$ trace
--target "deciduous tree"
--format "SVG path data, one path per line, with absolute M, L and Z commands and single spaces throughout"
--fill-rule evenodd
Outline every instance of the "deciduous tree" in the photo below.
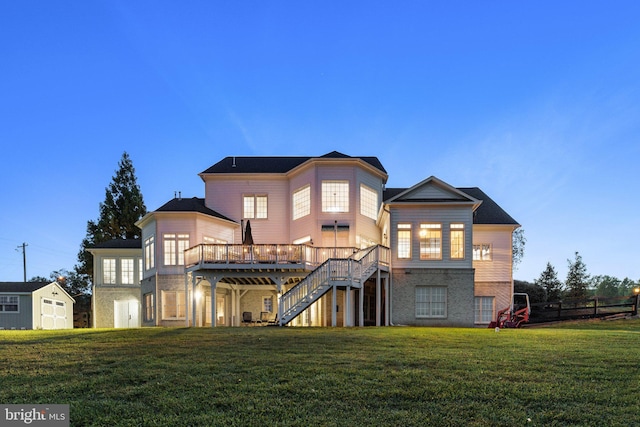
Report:
M 517 270 L 518 265 L 520 264 L 524 256 L 524 252 L 526 243 L 526 239 L 524 235 L 524 229 L 518 228 L 513 232 L 512 237 L 512 257 L 513 271 Z

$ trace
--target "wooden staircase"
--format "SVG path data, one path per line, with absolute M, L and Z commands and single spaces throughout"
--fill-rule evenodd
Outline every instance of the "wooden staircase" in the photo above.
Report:
M 320 265 L 301 281 L 280 297 L 279 308 L 279 323 L 282 327 L 290 322 L 335 286 L 345 287 L 362 288 L 364 282 L 376 272 L 379 267 L 380 257 L 380 252 L 383 248 L 378 245 L 358 251 L 348 258 L 330 258 Z

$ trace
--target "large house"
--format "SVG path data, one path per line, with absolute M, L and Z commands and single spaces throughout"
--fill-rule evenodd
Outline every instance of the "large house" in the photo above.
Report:
M 312 326 L 417 325 L 460 326 L 485 326 L 493 319 L 497 309 L 508 307 L 513 293 L 512 266 L 512 233 L 520 225 L 478 187 L 458 188 L 431 176 L 409 188 L 386 188 L 388 174 L 377 157 L 352 157 L 335 151 L 319 157 L 227 157 L 199 174 L 205 185 L 204 198 L 174 198 L 136 223 L 142 232 L 142 240 L 106 242 L 91 249 L 94 259 L 93 318 L 95 327 L 176 326 L 235 326 L 261 324 Z

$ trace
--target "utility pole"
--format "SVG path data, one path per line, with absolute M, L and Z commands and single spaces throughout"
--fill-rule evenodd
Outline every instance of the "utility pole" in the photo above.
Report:
M 23 245 L 17 247 L 16 251 L 21 249 L 22 250 L 23 258 L 23 275 L 24 283 L 28 282 L 27 281 L 26 259 L 26 246 L 29 246 L 25 243 L 21 244 Z

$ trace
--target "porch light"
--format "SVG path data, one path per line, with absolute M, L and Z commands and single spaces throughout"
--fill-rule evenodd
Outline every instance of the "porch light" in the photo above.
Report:
M 195 293 L 195 297 L 198 302 L 200 300 L 202 296 L 202 292 L 199 290 L 198 289 Z
M 636 287 L 635 289 L 634 287 L 634 291 L 633 289 L 635 295 L 636 295 L 640 294 L 640 287 Z

